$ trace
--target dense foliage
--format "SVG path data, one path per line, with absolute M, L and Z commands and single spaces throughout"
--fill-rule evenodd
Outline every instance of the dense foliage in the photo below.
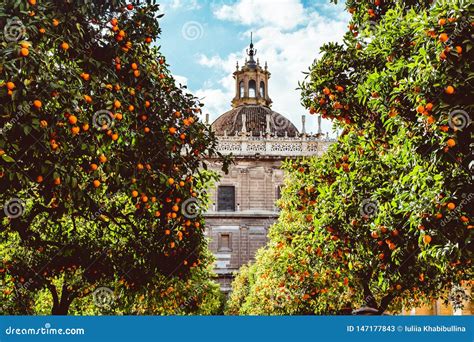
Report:
M 177 87 L 158 48 L 150 44 L 160 36 L 158 5 L 152 0 L 129 4 L 122 0 L 99 1 L 0 1 L 0 24 L 4 29 L 0 53 L 0 202 L 3 207 L 0 213 L 0 281 L 3 288 L 0 299 L 2 303 L 13 302 L 17 312 L 31 313 L 35 293 L 50 290 L 53 314 L 65 314 L 74 299 L 84 297 L 103 284 L 121 284 L 130 294 L 166 289 L 178 282 L 175 288 L 185 287 L 189 278 L 193 286 L 199 286 L 199 275 L 207 283 L 210 274 L 207 270 L 210 260 L 203 234 L 204 224 L 201 213 L 195 210 L 202 187 L 215 176 L 207 172 L 199 172 L 205 167 L 203 156 L 216 155 L 214 136 L 198 117 L 201 104 L 182 87 Z M 129 312 L 158 312 L 136 307 Z
M 435 298 L 454 299 L 454 305 L 459 306 L 461 297 L 451 296 L 451 291 L 470 285 L 472 277 L 472 199 L 472 127 L 469 115 L 472 111 L 474 82 L 472 45 L 473 25 L 473 4 L 467 1 L 345 1 L 352 18 L 343 44 L 329 43 L 322 48 L 322 56 L 313 64 L 306 80 L 301 84 L 303 103 L 311 112 L 333 120 L 342 134 L 322 157 L 286 162 L 287 179 L 280 205 L 282 209 L 279 220 L 271 229 L 269 246 L 258 253 L 256 263 L 237 276 L 228 309 L 230 314 L 326 314 L 349 313 L 362 306 L 370 307 L 375 314 L 414 307 Z

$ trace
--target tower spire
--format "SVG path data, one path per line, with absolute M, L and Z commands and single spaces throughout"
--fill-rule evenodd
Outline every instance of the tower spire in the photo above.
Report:
M 249 49 L 246 50 L 246 52 L 249 57 L 249 59 L 246 65 L 251 68 L 255 68 L 256 67 L 256 63 L 254 59 L 254 57 L 257 53 L 257 51 L 258 50 L 254 49 L 253 40 L 253 32 L 251 32 L 251 40 L 250 44 Z

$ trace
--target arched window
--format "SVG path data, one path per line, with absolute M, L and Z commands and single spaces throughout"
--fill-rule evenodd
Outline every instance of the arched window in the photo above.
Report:
M 265 84 L 262 80 L 260 83 L 260 95 L 261 97 L 265 97 Z
M 244 83 L 242 80 L 239 84 L 239 97 L 242 98 L 244 97 Z
M 249 83 L 249 97 L 256 97 L 256 84 L 255 80 L 250 80 Z

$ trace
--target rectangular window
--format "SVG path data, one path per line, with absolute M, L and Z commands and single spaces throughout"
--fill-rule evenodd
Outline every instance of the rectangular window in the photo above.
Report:
M 223 234 L 220 234 L 218 242 L 218 251 L 231 251 L 230 234 L 227 233 Z
M 218 211 L 235 211 L 235 187 L 233 186 L 218 186 Z

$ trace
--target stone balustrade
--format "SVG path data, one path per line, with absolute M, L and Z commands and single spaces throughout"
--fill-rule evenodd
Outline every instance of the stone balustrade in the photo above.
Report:
M 316 155 L 320 155 L 326 151 L 330 144 L 337 140 L 326 137 L 320 137 L 303 135 L 299 137 L 282 137 L 268 136 L 254 137 L 246 135 L 237 135 L 235 136 L 219 136 L 218 151 L 225 155 L 231 154 L 235 156 L 253 156 L 257 155 L 273 157 L 296 157 Z

